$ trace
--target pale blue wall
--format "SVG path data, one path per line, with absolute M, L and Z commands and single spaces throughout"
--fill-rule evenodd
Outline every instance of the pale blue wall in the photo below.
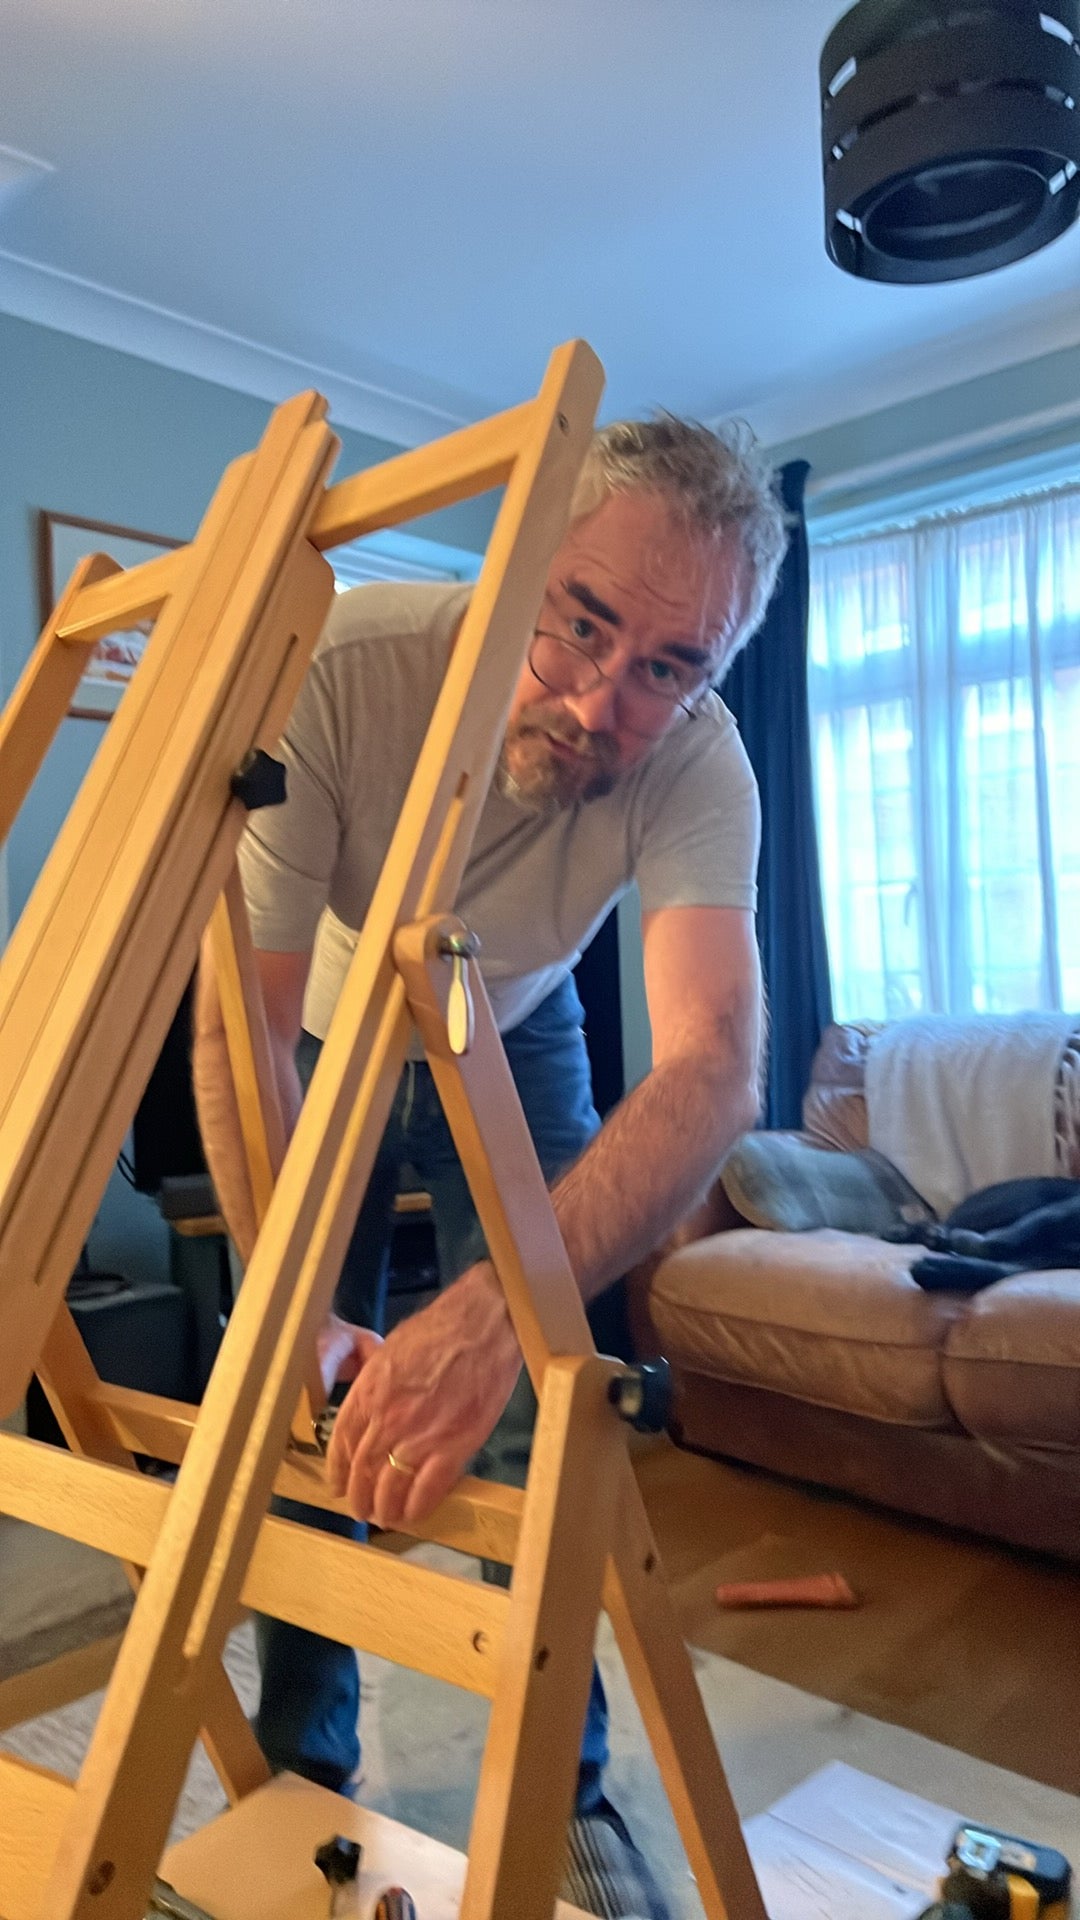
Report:
M 8 695 L 31 649 L 39 627 L 34 521 L 37 508 L 128 526 L 185 539 L 192 535 L 226 463 L 256 443 L 270 412 L 268 403 L 36 325 L 0 315 L 0 695 Z M 10 902 L 13 917 L 28 895 L 102 733 L 95 721 L 67 720 L 11 835 L 7 860 Z M 95 1265 L 126 1271 L 131 1278 L 162 1276 L 167 1238 L 154 1206 L 114 1177 L 91 1242 Z M 490 524 L 492 503 L 486 498 L 413 523 L 409 531 L 482 551 Z M 344 429 L 336 475 L 341 478 L 399 450 L 371 437 Z
M 964 483 L 1005 459 L 1079 448 L 1080 428 L 1077 420 L 1013 437 L 1010 424 L 1051 410 L 1069 408 L 1080 414 L 1080 345 L 1064 349 L 792 439 L 769 449 L 776 466 L 796 457 L 809 460 L 811 488 L 858 468 L 896 459 L 912 460 L 912 476 L 905 475 L 905 487 L 921 472 L 962 492 Z M 885 478 L 870 486 L 830 495 L 829 513 L 847 510 L 897 493 L 897 481 Z M 949 441 L 973 434 L 988 435 L 988 444 L 964 456 L 943 459 L 934 451 Z

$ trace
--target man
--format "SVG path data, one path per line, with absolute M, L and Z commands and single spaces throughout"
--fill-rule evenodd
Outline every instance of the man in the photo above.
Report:
M 608 427 L 595 436 L 574 496 L 569 529 L 552 563 L 535 635 L 513 697 L 498 775 L 486 800 L 457 907 L 481 941 L 480 964 L 575 1275 L 590 1303 L 654 1246 L 701 1195 L 728 1146 L 756 1117 L 762 1001 L 753 920 L 758 824 L 756 788 L 732 720 L 711 688 L 762 618 L 784 546 L 782 516 L 766 474 L 745 441 L 666 417 Z M 425 1063 L 407 1067 L 322 1343 L 323 1368 L 355 1378 L 337 1418 L 327 1471 L 355 1515 L 384 1527 L 425 1517 L 449 1491 L 496 1428 L 519 1379 L 522 1359 Z M 323 1037 L 398 815 L 468 595 L 467 587 L 362 587 L 336 601 L 280 750 L 289 772 L 287 805 L 253 815 L 240 854 L 287 1128 L 294 1124 L 302 1095 L 296 1053 L 302 1030 Z M 278 1622 L 261 1625 L 264 1685 L 257 1730 L 272 1762 L 342 1787 L 358 1760 L 354 1655 Z M 636 878 L 642 896 L 645 981 L 653 1042 L 653 1069 L 601 1127 L 593 1109 L 572 966 L 615 900 Z M 565 1895 L 602 1915 L 664 1916 L 663 1902 L 602 1787 L 607 1711 L 596 1679 L 587 1720 Z M 253 1245 L 254 1221 L 213 981 L 204 967 L 197 1004 L 196 1083 L 205 1142 L 221 1202 L 242 1255 Z M 391 1207 L 399 1165 L 407 1157 L 433 1192 L 443 1290 L 432 1304 L 379 1340 Z M 518 1394 L 492 1446 L 497 1477 L 521 1479 L 527 1455 Z

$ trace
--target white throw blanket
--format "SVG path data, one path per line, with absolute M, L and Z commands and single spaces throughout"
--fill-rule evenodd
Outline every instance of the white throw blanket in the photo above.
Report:
M 906 1018 L 888 1026 L 870 1041 L 865 1076 L 869 1146 L 892 1161 L 941 1218 L 969 1194 L 1008 1178 L 1056 1175 L 1054 1094 L 1061 1056 L 1068 1037 L 1080 1024 L 1077 1015 L 1028 1013 L 1012 1016 Z

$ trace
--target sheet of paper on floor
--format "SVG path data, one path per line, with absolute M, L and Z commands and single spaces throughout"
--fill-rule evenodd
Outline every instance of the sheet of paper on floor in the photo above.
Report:
M 927 1895 L 887 1880 L 881 1874 L 764 1814 L 746 1822 L 745 1833 L 769 1920 L 917 1920 L 929 1903 Z
M 745 1832 L 770 1920 L 916 1920 L 933 1898 L 960 1815 L 836 1761 L 818 1771 L 746 1825 Z

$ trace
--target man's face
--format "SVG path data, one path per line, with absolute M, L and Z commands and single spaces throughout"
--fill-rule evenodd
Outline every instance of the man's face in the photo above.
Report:
M 736 534 L 716 547 L 675 521 L 661 497 L 647 493 L 610 494 L 597 509 L 571 525 L 552 563 L 538 625 L 572 640 L 604 673 L 583 692 L 552 692 L 526 662 L 513 696 L 500 766 L 502 788 L 525 807 L 540 812 L 600 796 L 649 754 L 671 727 L 686 722 L 676 698 L 641 698 L 641 688 L 701 690 L 717 674 L 738 620 L 742 600 L 740 543 Z

